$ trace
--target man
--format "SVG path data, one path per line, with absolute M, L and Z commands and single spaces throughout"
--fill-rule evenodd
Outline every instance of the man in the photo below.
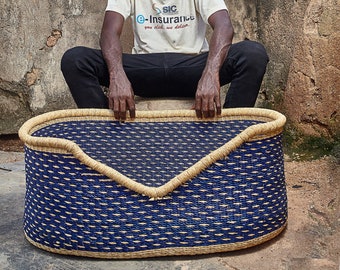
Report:
M 128 110 L 131 118 L 135 118 L 135 109 L 134 94 L 144 97 L 195 97 L 195 108 L 197 117 L 212 117 L 221 113 L 220 86 L 231 82 L 227 95 L 224 107 L 250 107 L 254 106 L 265 71 L 268 59 L 265 49 L 258 43 L 246 40 L 232 45 L 233 29 L 224 0 L 108 0 L 100 40 L 101 51 L 83 47 L 77 47 L 69 50 L 64 54 L 61 65 L 62 71 L 78 108 L 109 108 L 113 110 L 115 118 L 119 120 L 125 120 Z M 124 23 L 128 17 L 132 17 L 132 22 L 134 34 L 134 45 L 132 54 L 123 54 L 120 39 Z M 205 38 L 207 23 L 211 26 L 213 30 L 209 46 Z M 109 87 L 107 97 L 102 90 L 101 85 Z

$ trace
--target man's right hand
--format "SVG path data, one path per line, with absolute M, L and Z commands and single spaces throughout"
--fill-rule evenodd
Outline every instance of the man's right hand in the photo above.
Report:
M 122 32 L 124 21 L 124 17 L 119 13 L 111 11 L 106 11 L 101 33 L 100 44 L 103 56 L 107 65 L 110 78 L 110 82 L 108 96 L 109 108 L 113 110 L 115 118 L 120 121 L 126 120 L 126 114 L 129 110 L 131 118 L 135 118 L 135 110 L 134 93 L 131 85 L 123 69 L 122 56 L 122 48 L 120 40 L 120 36 Z
M 109 88 L 108 94 L 109 108 L 113 110 L 114 116 L 117 120 L 122 121 L 126 120 L 126 114 L 128 110 L 131 118 L 135 118 L 135 108 L 134 93 L 131 84 L 125 74 L 124 75 L 118 76 L 114 79 L 112 79 Z

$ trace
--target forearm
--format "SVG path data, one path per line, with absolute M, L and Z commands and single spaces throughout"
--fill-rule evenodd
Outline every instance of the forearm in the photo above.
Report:
M 213 34 L 210 41 L 210 48 L 205 68 L 203 71 L 201 78 L 198 83 L 195 99 L 195 105 L 196 115 L 199 117 L 214 117 L 216 108 L 217 115 L 221 114 L 220 87 L 219 72 L 227 56 L 228 51 L 232 43 L 233 33 L 233 28 L 230 21 L 228 13 L 226 10 L 220 10 L 209 17 L 209 23 L 213 29 Z
M 115 17 L 109 16 L 105 16 L 100 38 L 100 46 L 102 51 L 103 57 L 107 65 L 110 78 L 110 81 L 115 79 L 123 70 L 122 57 L 122 47 L 120 39 L 121 31 L 122 26 L 112 27 L 112 25 L 118 25 L 123 24 L 123 19 L 116 15 Z
M 222 65 L 227 57 L 228 51 L 232 43 L 233 35 L 233 28 L 228 15 L 226 20 L 220 20 L 219 21 L 219 16 L 226 16 L 222 12 L 227 12 L 222 10 L 221 14 L 215 14 L 218 16 L 213 17 L 211 23 L 212 28 L 213 26 L 213 32 L 212 36 L 210 40 L 210 48 L 206 65 L 205 71 L 209 71 L 213 73 L 218 74 Z M 219 23 L 215 23 L 218 19 Z
M 120 37 L 124 22 L 123 16 L 115 12 L 106 12 L 103 24 L 100 40 L 100 45 L 104 59 L 107 65 L 110 80 L 109 84 L 108 97 L 109 108 L 113 110 L 115 118 L 121 120 L 125 120 L 127 109 L 130 113 L 130 117 L 135 118 L 135 110 L 134 95 L 132 87 L 123 68 L 122 57 L 122 46 L 120 41 Z
M 100 41 L 100 46 L 102 51 L 103 57 L 107 65 L 110 78 L 110 79 L 114 79 L 115 78 L 117 73 L 122 70 L 123 66 L 122 65 L 122 49 L 121 44 L 118 37 L 114 37 L 111 32 L 110 36 L 105 35 L 103 32 Z

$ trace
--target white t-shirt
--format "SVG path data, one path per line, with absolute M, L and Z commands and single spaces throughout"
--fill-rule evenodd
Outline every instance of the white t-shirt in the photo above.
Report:
M 205 36 L 209 16 L 220 10 L 227 10 L 224 0 L 174 0 L 170 1 L 166 0 L 108 0 L 106 11 L 114 11 L 120 13 L 125 19 L 131 16 L 134 34 L 134 46 L 132 52 L 137 54 L 148 53 L 173 52 L 192 54 L 196 54 L 210 50 Z

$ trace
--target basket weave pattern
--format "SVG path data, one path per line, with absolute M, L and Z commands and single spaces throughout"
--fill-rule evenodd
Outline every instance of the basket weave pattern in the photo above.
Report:
M 204 169 L 198 169 L 197 174 L 179 183 L 177 176 L 189 168 L 193 168 L 212 152 L 219 150 L 249 127 L 263 123 L 262 119 L 227 119 L 221 121 L 147 121 L 122 123 L 100 119 L 74 119 L 60 120 L 34 125 L 29 136 L 40 139 L 48 138 L 61 138 L 74 143 L 84 151 L 84 155 L 106 167 L 114 168 L 118 179 L 124 174 L 123 180 L 112 179 L 109 173 L 102 173 L 100 169 L 79 159 L 75 153 L 47 143 L 35 145 L 30 140 L 26 141 L 26 188 L 24 228 L 27 239 L 36 246 L 53 252 L 104 258 L 132 258 L 171 255 L 200 254 L 232 250 L 253 246 L 272 238 L 284 229 L 287 218 L 287 203 L 283 165 L 283 157 L 280 130 L 265 136 L 256 137 L 246 141 L 222 157 L 209 164 L 204 162 Z M 169 185 L 169 178 L 171 183 L 170 192 L 161 192 L 163 187 Z M 130 188 L 130 180 L 143 187 Z M 150 196 L 152 190 L 161 196 Z

